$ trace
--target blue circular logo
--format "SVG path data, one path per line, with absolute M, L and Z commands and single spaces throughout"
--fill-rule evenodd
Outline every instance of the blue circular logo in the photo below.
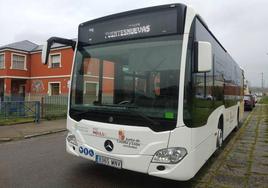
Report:
M 92 158 L 94 156 L 94 152 L 91 148 L 89 151 L 89 154 Z
M 83 147 L 80 146 L 79 148 L 79 152 L 82 153 L 83 153 Z
M 84 148 L 84 154 L 87 155 L 88 155 L 89 151 L 87 148 Z

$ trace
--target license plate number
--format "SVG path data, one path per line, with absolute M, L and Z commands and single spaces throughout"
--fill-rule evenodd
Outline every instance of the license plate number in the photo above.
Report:
M 115 159 L 103 156 L 97 155 L 96 156 L 96 163 L 105 165 L 117 168 L 120 168 L 118 169 L 122 168 L 122 161 L 120 160 Z

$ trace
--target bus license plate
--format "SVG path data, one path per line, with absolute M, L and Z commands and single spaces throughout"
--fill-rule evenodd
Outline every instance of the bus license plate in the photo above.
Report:
M 121 169 L 122 167 L 122 161 L 115 159 L 103 156 L 97 155 L 96 156 L 96 163 L 105 165 Z

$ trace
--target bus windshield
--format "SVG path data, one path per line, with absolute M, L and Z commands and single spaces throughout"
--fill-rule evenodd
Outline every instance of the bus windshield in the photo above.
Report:
M 170 130 L 176 128 L 178 105 L 179 79 L 182 42 L 182 35 L 158 37 L 136 40 L 116 42 L 89 46 L 87 45 L 78 44 L 74 66 L 71 92 L 70 109 L 69 115 L 78 122 L 83 119 L 101 122 L 131 126 L 145 126 L 157 131 Z

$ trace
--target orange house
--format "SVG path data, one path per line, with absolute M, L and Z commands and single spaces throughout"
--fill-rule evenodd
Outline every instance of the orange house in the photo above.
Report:
M 0 47 L 0 100 L 4 100 L 4 98 L 10 98 L 13 100 L 31 100 L 44 95 L 67 95 L 69 90 L 71 70 L 73 58 L 73 51 L 71 47 L 65 46 L 58 44 L 53 45 L 49 58 L 49 62 L 46 66 L 41 63 L 41 54 L 42 46 L 36 44 L 29 41 L 25 40 Z

